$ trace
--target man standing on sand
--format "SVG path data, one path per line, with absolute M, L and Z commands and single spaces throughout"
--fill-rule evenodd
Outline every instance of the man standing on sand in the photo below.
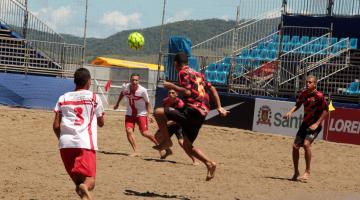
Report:
M 104 109 L 101 101 L 98 95 L 90 91 L 91 79 L 90 72 L 85 68 L 78 68 L 74 75 L 74 82 L 76 85 L 75 91 L 65 93 L 65 94 L 60 97 L 54 109 L 55 115 L 53 123 L 53 130 L 59 141 L 60 154 L 67 172 L 75 184 L 76 186 L 76 193 L 80 196 L 82 200 L 91 200 L 92 198 L 90 192 L 95 188 L 96 164 L 96 150 L 98 149 L 97 142 L 97 126 L 102 127 L 104 124 Z
M 294 112 L 299 109 L 303 103 L 304 107 L 304 118 L 302 123 L 298 131 L 295 139 L 293 145 L 292 155 L 294 168 L 294 174 L 291 180 L 295 181 L 299 180 L 306 181 L 310 178 L 310 167 L 312 154 L 311 149 L 311 145 L 312 143 L 318 135 L 322 128 L 321 123 L 327 115 L 328 109 L 323 93 L 317 91 L 317 79 L 314 75 L 309 75 L 306 80 L 306 89 L 300 92 L 297 97 L 295 106 L 291 108 L 291 110 L 286 113 L 283 118 L 288 119 L 292 114 Z M 301 146 L 304 148 L 305 154 L 306 169 L 304 174 L 300 178 L 299 175 L 300 175 L 298 166 L 299 160 L 299 150 Z
M 215 103 L 220 116 L 225 116 L 230 112 L 223 109 L 216 89 L 212 86 L 210 82 L 207 82 L 203 74 L 195 71 L 188 67 L 188 56 L 183 52 L 175 54 L 174 65 L 178 73 L 178 79 L 179 85 L 164 81 L 163 86 L 168 89 L 174 89 L 175 91 L 183 93 L 185 105 L 184 109 L 182 111 L 169 107 L 165 108 L 161 107 L 156 109 L 154 114 L 164 141 L 155 149 L 160 150 L 168 149 L 171 145 L 171 143 L 167 127 L 167 121 L 170 120 L 174 121 L 182 127 L 184 137 L 183 146 L 188 155 L 192 155 L 205 164 L 207 168 L 206 182 L 210 180 L 215 176 L 216 164 L 212 161 L 203 153 L 201 149 L 193 146 L 195 140 L 201 127 L 205 120 L 205 118 L 209 111 L 210 107 L 209 102 L 210 104 L 209 92 Z
M 125 126 L 126 130 L 127 138 L 134 151 L 135 152 L 129 156 L 137 156 L 139 155 L 135 139 L 134 134 L 135 123 L 137 123 L 140 131 L 143 136 L 147 138 L 151 141 L 156 145 L 158 144 L 154 136 L 148 133 L 148 120 L 153 123 L 153 118 L 148 114 L 151 112 L 151 108 L 147 91 L 148 90 L 139 84 L 140 76 L 139 74 L 133 73 L 130 78 L 130 83 L 125 84 L 125 85 L 119 96 L 117 102 L 114 107 L 115 111 L 118 107 L 120 102 L 125 96 L 127 104 L 127 109 L 125 117 Z

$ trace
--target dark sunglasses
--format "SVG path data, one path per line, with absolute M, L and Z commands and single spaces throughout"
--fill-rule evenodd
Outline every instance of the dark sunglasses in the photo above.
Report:
M 168 94 L 175 94 L 175 92 L 168 92 Z

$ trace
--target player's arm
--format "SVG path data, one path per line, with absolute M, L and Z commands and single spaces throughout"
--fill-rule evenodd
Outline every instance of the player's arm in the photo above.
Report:
M 123 92 L 121 92 L 115 105 L 114 106 L 114 110 L 118 109 L 119 104 L 122 99 L 124 96 Z
M 148 116 L 148 118 L 151 124 L 152 123 L 154 122 L 154 120 L 151 114 L 152 111 L 151 108 L 152 110 L 150 102 L 146 101 L 145 100 L 145 105 L 147 110 Z
M 168 90 L 173 89 L 177 92 L 183 93 L 187 94 L 186 93 L 190 92 L 189 90 L 185 88 L 172 83 L 171 82 L 163 81 L 163 86 L 168 89 Z
M 299 106 L 298 108 L 297 104 L 293 106 L 283 117 L 283 119 L 288 119 L 292 114 L 293 113 L 299 109 Z
M 301 93 L 299 94 L 298 94 L 296 98 L 296 102 L 294 106 L 283 116 L 283 119 L 288 119 L 292 114 L 293 113 L 295 112 L 300 108 L 304 101 L 304 97 L 303 95 L 305 94 Z
M 328 113 L 327 110 L 323 110 L 323 111 L 319 119 L 313 124 L 309 127 L 311 130 L 315 130 L 321 123 L 325 118 L 326 117 Z
M 99 127 L 103 127 L 104 125 L 104 116 L 99 116 L 101 117 L 97 117 L 97 124 Z
M 228 112 L 229 113 L 231 112 L 226 110 L 221 106 L 221 103 L 220 98 L 216 89 L 214 86 L 210 86 L 209 90 L 213 101 L 215 102 L 216 108 L 220 115 L 220 116 L 224 117 L 227 116 Z
M 61 116 L 60 112 L 55 112 L 55 115 L 53 123 L 53 130 L 57 138 L 59 139 L 60 135 L 60 128 L 61 118 L 62 114 Z

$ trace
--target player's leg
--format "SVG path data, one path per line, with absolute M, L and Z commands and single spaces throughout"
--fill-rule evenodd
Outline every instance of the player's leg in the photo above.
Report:
M 185 152 L 184 145 L 184 135 L 183 135 L 181 126 L 175 124 L 174 126 L 173 124 L 174 128 L 174 132 L 178 140 L 178 142 L 181 147 L 184 151 L 191 159 L 193 163 L 193 165 L 198 165 L 198 163 L 196 161 L 195 157 L 191 154 L 189 154 L 186 150 Z
M 299 171 L 299 166 L 298 168 L 299 162 L 299 154 L 300 146 L 294 143 L 292 147 L 292 156 L 294 171 L 294 173 L 291 179 L 291 180 L 296 181 L 298 178 L 300 174 Z
M 170 147 L 170 139 L 167 127 L 167 120 L 164 109 L 165 108 L 161 107 L 154 110 L 154 116 L 158 125 L 163 140 L 161 144 L 157 146 L 157 149 L 160 150 L 164 150 Z
M 305 138 L 304 143 L 305 158 L 306 168 L 304 174 L 298 179 L 304 180 L 308 180 L 310 176 L 311 168 L 311 163 L 312 155 L 311 146 L 313 142 L 316 138 L 321 130 L 321 126 L 320 126 L 314 131 L 307 129 L 307 134 Z
M 129 156 L 135 156 L 139 155 L 134 134 L 134 130 L 136 118 L 135 117 L 127 116 L 125 118 L 125 125 L 127 138 L 131 146 L 134 151 L 134 153 Z
M 142 135 L 143 136 L 147 138 L 151 141 L 156 145 L 158 145 L 158 143 L 154 135 L 150 134 L 149 135 L 148 126 L 148 120 L 147 116 L 141 116 L 137 117 L 137 123 L 139 127 L 140 131 Z
M 306 135 L 306 125 L 304 124 L 302 124 L 299 129 L 294 140 L 294 142 L 292 148 L 292 155 L 294 170 L 294 176 L 290 179 L 294 181 L 298 180 L 299 174 L 300 176 L 299 170 L 299 166 L 298 168 L 299 162 L 299 155 L 300 147 L 303 146 Z
M 185 151 L 188 155 L 192 155 L 199 160 L 204 163 L 207 168 L 207 172 L 206 181 L 208 181 L 215 177 L 215 173 L 216 167 L 216 163 L 210 160 L 202 150 L 193 146 L 191 141 L 185 135 L 183 145 Z

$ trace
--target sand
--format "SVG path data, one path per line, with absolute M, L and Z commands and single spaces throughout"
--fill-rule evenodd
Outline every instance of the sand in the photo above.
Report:
M 128 156 L 132 151 L 125 134 L 124 127 L 124 113 L 110 111 L 106 113 L 104 128 L 99 129 L 99 146 L 96 186 L 93 192 L 94 199 L 101 200 L 124 199 L 238 199 L 319 199 L 360 199 L 360 146 L 326 142 L 318 140 L 313 145 L 313 157 L 311 178 L 307 183 L 288 181 L 292 174 L 291 146 L 293 138 L 229 128 L 211 126 L 207 125 L 203 126 L 195 145 L 203 149 L 206 154 L 218 164 L 215 178 L 209 182 L 205 182 L 206 170 L 204 165 L 193 166 L 191 160 L 185 154 L 174 139 L 173 154 L 165 161 L 160 160 L 158 153 L 151 148 L 151 142 L 140 135 L 137 128 L 135 134 L 141 154 L 140 158 Z M 26 200 L 45 199 L 79 199 L 74 190 L 74 186 L 64 168 L 57 147 L 57 140 L 52 130 L 53 113 L 49 111 L 4 107 L 0 107 L 0 181 L 0 199 L 22 199 Z M 304 171 L 303 149 L 301 150 L 300 171 Z M 155 132 L 155 126 L 151 126 L 151 131 Z

